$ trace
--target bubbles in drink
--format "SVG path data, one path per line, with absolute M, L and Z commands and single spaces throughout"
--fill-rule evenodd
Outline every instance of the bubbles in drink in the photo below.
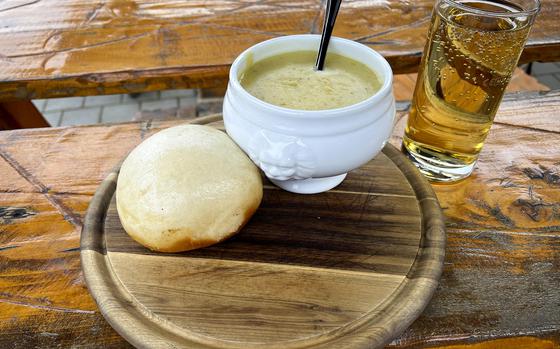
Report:
M 429 153 L 443 162 L 454 163 L 458 166 L 472 164 L 480 151 L 511 75 L 517 63 L 530 28 L 527 17 L 512 18 L 469 13 L 459 7 L 439 5 L 432 19 L 432 39 L 426 48 L 420 69 L 416 88 L 407 126 L 405 131 L 404 144 L 408 152 L 424 148 L 423 155 Z M 494 12 L 513 13 L 521 11 L 516 6 L 504 1 L 464 0 L 458 2 L 480 9 Z

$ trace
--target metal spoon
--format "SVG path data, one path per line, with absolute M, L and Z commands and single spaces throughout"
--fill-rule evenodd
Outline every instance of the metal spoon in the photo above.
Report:
M 318 54 L 315 66 L 315 70 L 323 71 L 324 64 L 331 35 L 333 30 L 340 5 L 343 0 L 327 0 L 327 7 L 323 27 L 321 40 Z

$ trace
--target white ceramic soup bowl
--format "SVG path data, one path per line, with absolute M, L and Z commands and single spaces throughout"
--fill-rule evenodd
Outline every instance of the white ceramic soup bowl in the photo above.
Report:
M 253 63 L 274 55 L 295 51 L 309 50 L 318 51 L 320 35 L 294 35 L 276 38 L 259 43 L 247 49 L 233 62 L 229 75 L 229 82 L 223 106 L 223 117 L 227 133 L 249 156 L 274 184 L 288 191 L 305 194 L 319 193 L 333 188 L 342 182 L 348 172 L 366 163 L 376 156 L 384 146 L 392 133 L 395 116 L 395 102 L 392 90 L 392 71 L 389 64 L 380 54 L 366 46 L 353 41 L 335 37 L 331 38 L 328 50 L 361 62 L 374 71 L 383 83 L 378 92 L 364 101 L 342 108 L 312 111 L 290 109 L 269 104 L 251 95 L 241 86 L 239 79 L 244 71 Z

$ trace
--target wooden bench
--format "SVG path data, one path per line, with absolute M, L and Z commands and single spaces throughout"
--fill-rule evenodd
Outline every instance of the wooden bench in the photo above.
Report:
M 253 44 L 276 36 L 300 33 L 318 33 L 321 27 L 322 7 L 320 1 L 260 1 L 256 2 L 222 1 L 199 2 L 107 0 L 93 2 L 84 0 L 55 1 L 6 0 L 0 6 L 0 103 L 14 100 L 121 93 L 131 93 L 165 89 L 225 86 L 229 65 L 239 53 Z M 425 41 L 433 4 L 432 0 L 409 1 L 390 0 L 386 1 L 346 1 L 342 4 L 334 35 L 353 39 L 376 49 L 388 59 L 396 74 L 414 72 L 417 68 Z M 559 0 L 542 0 L 542 9 L 522 56 L 520 62 L 560 60 L 560 31 L 558 17 Z M 25 110 L 20 110 L 11 117 L 20 120 L 38 118 L 38 113 L 29 102 Z M 36 126 L 44 126 L 47 122 L 39 120 Z M 7 107 L 4 114 L 5 119 L 12 108 Z

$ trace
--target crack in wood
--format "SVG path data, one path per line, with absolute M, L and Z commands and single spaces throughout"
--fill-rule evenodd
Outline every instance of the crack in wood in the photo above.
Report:
M 415 336 L 399 338 L 391 342 L 389 346 L 401 346 L 405 348 L 410 348 L 423 347 L 427 345 L 431 347 L 441 347 L 451 349 L 458 349 L 466 347 L 461 341 L 473 342 L 475 348 L 518 348 L 523 347 L 539 349 L 550 348 L 556 348 L 555 341 L 545 338 L 538 338 L 538 336 L 544 336 L 547 334 L 556 334 L 557 330 L 554 326 L 539 326 L 538 328 L 513 331 L 509 333 L 503 334 L 503 338 L 494 338 L 490 332 L 472 333 L 461 333 L 450 336 L 445 335 L 433 336 L 427 339 L 425 337 Z M 520 345 L 521 342 L 527 345 Z
M 25 245 L 30 245 L 44 243 L 62 242 L 60 243 L 71 241 L 69 242 L 75 241 L 76 238 L 74 234 L 63 237 L 58 237 L 54 238 L 54 241 L 52 236 L 48 236 L 45 238 L 38 238 L 38 237 L 31 240 L 23 241 L 18 241 L 18 243 L 17 247 L 21 247 Z M 2 296 L 2 292 L 0 292 L 0 297 Z M 11 246 L 13 245 L 8 245 Z
M 36 214 L 36 212 L 29 208 L 23 207 L 0 207 L 0 221 L 6 222 L 10 222 L 15 219 L 22 219 Z
M 319 3 L 319 9 L 312 22 L 311 29 L 310 27 L 310 32 L 311 34 L 315 34 L 319 33 L 318 24 L 320 19 L 324 13 L 323 9 L 324 9 L 325 4 L 325 0 L 320 0 Z
M 502 230 L 498 228 L 482 228 L 471 229 L 473 228 L 459 228 L 446 226 L 446 232 L 448 233 L 466 235 L 475 239 L 481 236 L 486 235 L 492 235 L 515 236 L 544 237 L 549 238 L 560 239 L 560 226 L 556 225 L 557 226 L 545 226 L 530 230 Z M 532 229 L 530 228 L 524 228 L 527 229 Z
M 73 252 L 80 251 L 80 247 L 76 247 L 74 248 L 70 248 L 62 250 L 61 252 Z
M 86 192 L 84 193 L 77 192 L 63 191 L 59 191 L 49 190 L 49 193 L 53 195 L 62 196 L 86 196 L 91 197 L 95 194 Z M 13 193 L 22 194 L 38 194 L 36 193 L 43 194 L 40 192 L 36 191 L 32 191 L 17 189 L 0 189 L 0 194 L 15 194 Z
M 4 150 L 0 146 L 0 157 L 4 159 L 17 173 L 41 193 L 56 210 L 61 213 L 65 220 L 77 227 L 82 227 L 82 219 L 77 215 L 61 201 L 57 198 L 49 193 L 49 188 L 46 186 L 36 178 Z
M 21 4 L 20 4 L 10 7 L 2 9 L 0 9 L 0 12 L 5 12 L 16 9 L 31 5 L 35 4 L 41 1 L 42 0 L 36 0 Z
M 89 310 L 73 309 L 61 307 L 49 306 L 43 305 L 33 304 L 17 301 L 5 299 L 0 299 L 0 303 L 4 303 L 29 307 L 37 309 L 68 313 L 93 314 L 97 312 L 95 311 Z
M 512 228 L 516 226 L 514 221 L 509 217 L 503 213 L 499 205 L 491 206 L 487 203 L 481 200 L 469 199 L 474 205 L 484 210 L 488 214 L 493 217 L 499 222 L 509 228 Z
M 551 185 L 560 185 L 560 174 L 556 173 L 553 169 L 549 169 L 539 164 L 539 168 L 531 168 L 527 167 L 522 170 L 527 177 L 531 179 L 538 179 L 542 180 Z
M 528 126 L 513 124 L 497 121 L 492 122 L 499 125 L 525 129 L 537 132 L 540 132 L 551 133 L 559 136 L 560 132 L 539 128 Z
M 86 15 L 86 19 L 85 22 L 80 25 L 81 26 L 86 25 L 92 22 L 97 16 L 100 10 L 104 8 L 107 5 L 103 2 L 98 4 Z
M 6 55 L 5 58 L 10 59 L 41 56 L 48 56 L 42 63 L 43 68 L 46 64 L 46 62 L 55 56 L 60 53 L 70 53 L 83 50 L 112 44 L 123 41 L 134 40 L 153 35 L 157 38 L 160 30 L 164 29 L 168 31 L 172 31 L 178 29 L 182 26 L 192 24 L 196 24 L 202 26 L 229 29 L 241 32 L 257 34 L 264 34 L 272 36 L 280 36 L 285 34 L 277 33 L 271 33 L 264 31 L 252 30 L 252 29 L 233 26 L 221 26 L 215 23 L 205 22 L 203 18 L 215 16 L 213 15 L 204 16 L 191 20 L 183 21 L 165 26 L 163 29 L 161 26 L 155 29 L 133 35 L 128 35 L 108 40 L 65 49 L 55 50 L 49 50 L 38 52 L 34 52 L 17 55 Z M 54 36 L 74 31 L 80 28 L 82 26 L 78 26 L 65 31 L 58 30 L 48 36 L 41 47 L 46 48 L 46 43 Z M 233 12 L 253 6 L 251 5 L 245 5 L 230 11 Z M 91 26 L 87 29 L 92 29 L 96 27 Z
M 225 29 L 232 30 L 243 33 L 249 33 L 253 34 L 266 35 L 274 37 L 282 36 L 286 34 L 275 32 L 271 32 L 260 30 L 253 29 L 249 28 L 242 28 L 234 26 L 225 25 L 213 23 L 205 23 L 205 26 L 221 29 Z M 210 38 L 207 35 L 206 39 Z
M 373 38 L 379 37 L 384 35 L 396 33 L 405 29 L 413 28 L 421 26 L 427 22 L 431 20 L 431 14 L 425 17 L 408 24 L 391 28 L 390 29 L 379 32 L 365 36 L 354 38 L 353 40 L 364 43 L 363 42 Z
M 154 31 L 148 31 L 140 34 L 116 38 L 105 41 L 89 44 L 81 46 L 63 49 L 46 51 L 28 53 L 24 54 L 14 55 L 9 55 L 5 57 L 13 59 L 16 58 L 20 58 L 40 56 L 49 56 L 47 60 L 60 53 L 69 53 L 79 51 L 86 49 L 98 47 L 107 45 L 123 41 L 132 40 L 140 38 L 146 36 L 153 35 Z M 44 67 L 45 62 L 41 63 Z
M 537 199 L 533 199 L 527 200 L 528 199 L 518 198 L 513 204 L 513 205 L 520 207 L 522 212 L 523 212 L 532 220 L 536 222 L 543 220 L 546 213 L 546 209 L 549 208 L 552 210 L 551 217 L 548 218 L 548 220 L 553 220 L 560 216 L 560 204 L 552 203 L 547 203 L 542 200 L 542 198 Z

